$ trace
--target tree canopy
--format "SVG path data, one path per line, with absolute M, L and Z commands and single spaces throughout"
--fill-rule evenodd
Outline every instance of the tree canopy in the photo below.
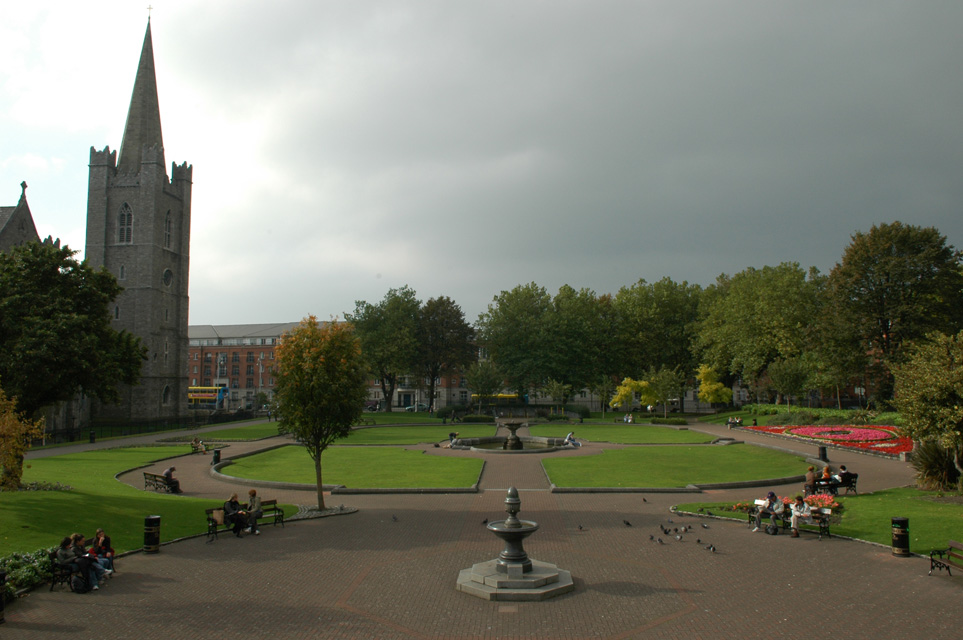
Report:
M 952 247 L 937 229 L 896 223 L 874 225 L 869 233 L 855 232 L 841 259 L 829 275 L 828 294 L 832 303 L 841 311 L 845 323 L 854 328 L 859 347 L 872 352 L 883 367 L 879 394 L 885 401 L 890 395 L 888 369 L 900 360 L 902 348 L 906 342 L 921 339 L 930 332 L 955 333 L 963 327 L 963 254 Z
M 436 379 L 467 367 L 477 359 L 477 350 L 474 343 L 474 329 L 465 319 L 462 309 L 452 300 L 445 296 L 430 299 L 421 306 L 418 313 L 416 328 L 416 352 L 415 359 L 417 372 L 427 380 L 431 409 L 434 409 L 435 387 Z
M 364 301 L 357 301 L 355 312 L 345 316 L 353 325 L 361 342 L 363 354 L 370 371 L 379 378 L 384 400 L 384 411 L 392 411 L 392 400 L 399 378 L 412 372 L 417 365 L 418 343 L 417 331 L 420 305 L 413 290 L 406 286 L 399 289 L 390 289 L 380 303 L 374 305 Z
M 146 352 L 138 337 L 111 328 L 110 305 L 122 290 L 113 275 L 105 269 L 96 270 L 74 258 L 75 252 L 67 247 L 31 242 L 0 254 L 0 384 L 8 397 L 16 401 L 17 410 L 32 419 L 43 406 L 71 399 L 80 391 L 106 402 L 114 402 L 118 399 L 117 383 L 136 384 Z
M 367 394 L 367 372 L 361 353 L 361 345 L 350 324 L 336 321 L 320 324 L 314 316 L 308 316 L 296 327 L 283 335 L 276 351 L 275 379 L 275 401 L 279 411 L 281 427 L 292 434 L 305 447 L 315 464 L 318 505 L 319 509 L 324 509 L 321 456 L 326 448 L 334 441 L 347 435 L 352 425 L 360 419 Z

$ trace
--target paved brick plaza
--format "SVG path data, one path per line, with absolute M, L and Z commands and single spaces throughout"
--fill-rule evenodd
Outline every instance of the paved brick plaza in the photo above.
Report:
M 158 555 L 133 554 L 118 561 L 119 575 L 98 592 L 84 595 L 41 589 L 8 606 L 2 640 L 61 638 L 210 638 L 225 634 L 301 638 L 789 638 L 820 636 L 859 638 L 959 638 L 963 616 L 958 606 L 963 589 L 963 576 L 927 575 L 928 559 L 895 559 L 887 548 L 845 540 L 753 534 L 742 523 L 671 516 L 669 506 L 683 501 L 743 499 L 766 493 L 766 488 L 712 492 L 708 495 L 638 494 L 551 494 L 537 455 L 488 455 L 479 494 L 399 494 L 333 496 L 330 503 L 360 508 L 357 513 L 262 528 L 262 536 L 237 539 L 229 534 L 210 544 L 202 537 L 164 546 Z M 499 541 L 481 525 L 484 519 L 502 519 L 505 490 L 512 485 L 520 488 L 523 518 L 537 520 L 541 529 L 524 544 L 529 555 L 573 572 L 576 591 L 543 603 L 501 603 L 484 601 L 454 590 L 458 571 L 499 554 Z M 830 458 L 859 472 L 861 491 L 909 484 L 913 471 L 904 463 L 831 450 Z M 222 499 L 236 488 L 208 476 L 209 457 L 189 456 L 175 463 L 188 495 Z M 711 528 L 661 546 L 648 540 L 669 517 L 675 524 L 707 522 Z M 262 496 L 310 505 L 312 492 L 261 490 Z M 816 448 L 748 435 L 746 440 L 789 447 L 811 456 Z M 233 445 L 225 454 L 270 446 L 270 441 Z M 578 451 L 550 455 L 592 455 L 604 445 L 589 444 Z M 717 546 L 715 555 L 694 542 L 696 536 Z M 430 448 L 427 455 L 471 455 Z M 721 433 L 719 426 L 696 427 Z

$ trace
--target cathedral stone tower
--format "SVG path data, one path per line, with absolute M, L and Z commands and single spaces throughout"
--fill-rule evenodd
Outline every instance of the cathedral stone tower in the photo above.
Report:
M 158 422 L 174 420 L 186 412 L 187 395 L 188 309 L 188 288 L 192 166 L 172 164 L 170 178 L 166 171 L 149 20 L 148 23 L 119 155 L 105 146 L 104 151 L 90 150 L 85 258 L 94 266 L 105 266 L 125 288 L 112 309 L 114 328 L 138 335 L 148 350 L 147 361 L 143 363 L 139 385 L 120 388 L 120 405 L 95 405 L 92 418 L 96 422 L 121 421 Z

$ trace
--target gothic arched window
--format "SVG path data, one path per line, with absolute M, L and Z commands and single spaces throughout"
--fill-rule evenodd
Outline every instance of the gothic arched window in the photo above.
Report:
M 171 390 L 170 386 L 165 386 L 162 393 L 162 405 L 169 405 L 171 401 Z
M 170 250 L 172 239 L 172 224 L 171 215 L 169 210 L 166 215 L 165 221 L 164 242 L 164 247 Z
M 124 203 L 121 208 L 118 218 L 118 243 L 125 244 L 132 244 L 132 221 L 133 217 L 131 208 L 128 203 Z

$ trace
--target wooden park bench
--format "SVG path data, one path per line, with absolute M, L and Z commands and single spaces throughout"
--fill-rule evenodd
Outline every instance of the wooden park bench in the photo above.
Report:
M 218 533 L 223 530 L 226 531 L 232 529 L 232 525 L 228 522 L 224 516 L 224 509 L 220 507 L 218 508 L 210 508 L 205 510 L 207 518 L 208 532 L 208 540 L 217 539 Z M 284 511 L 277 503 L 276 499 L 262 500 L 261 505 L 262 515 L 258 518 L 258 522 L 262 522 L 270 519 L 275 526 L 280 523 L 284 527 Z M 241 506 L 242 510 L 246 510 L 248 505 L 242 504 Z M 215 512 L 220 512 L 219 515 Z
M 163 475 L 146 472 L 142 473 L 144 477 L 145 490 L 150 489 L 162 490 L 164 491 L 171 492 L 171 488 L 166 479 Z
M 931 575 L 934 567 L 941 571 L 945 568 L 950 576 L 952 575 L 951 571 L 951 567 L 957 568 L 963 570 L 963 544 L 950 540 L 946 549 L 931 551 L 930 556 L 931 566 L 928 575 Z

